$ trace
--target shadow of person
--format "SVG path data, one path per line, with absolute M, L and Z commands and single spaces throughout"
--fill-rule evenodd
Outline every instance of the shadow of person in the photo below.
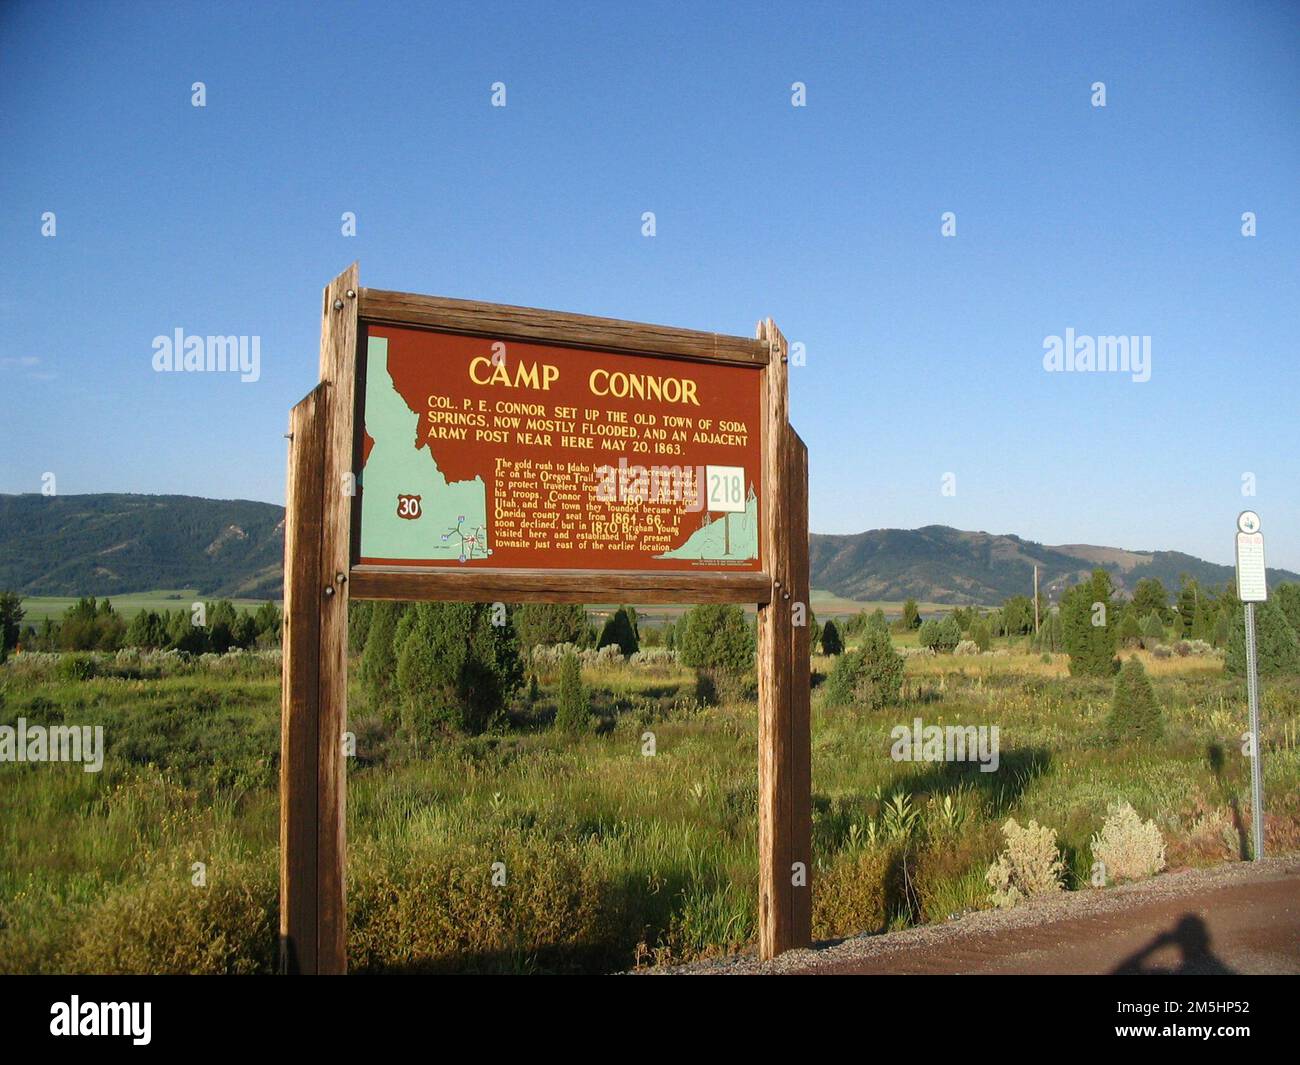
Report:
M 1126 958 L 1111 972 L 1115 975 L 1232 975 L 1236 972 L 1215 956 L 1211 949 L 1208 928 L 1200 917 L 1194 914 L 1187 914 L 1182 917 L 1171 931 L 1161 933 L 1139 951 Z M 1149 963 L 1149 959 L 1161 949 L 1170 946 L 1176 948 L 1181 956 L 1173 966 Z

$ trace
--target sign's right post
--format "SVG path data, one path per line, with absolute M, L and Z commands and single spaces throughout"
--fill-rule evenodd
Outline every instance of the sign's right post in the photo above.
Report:
M 811 943 L 811 834 L 809 621 L 807 498 L 807 451 L 788 421 L 788 344 L 770 318 L 758 324 L 757 337 L 769 343 L 770 360 L 767 366 L 763 441 L 765 476 L 761 533 L 762 553 L 773 581 L 771 600 L 758 609 L 759 871 L 759 954 L 764 959 Z

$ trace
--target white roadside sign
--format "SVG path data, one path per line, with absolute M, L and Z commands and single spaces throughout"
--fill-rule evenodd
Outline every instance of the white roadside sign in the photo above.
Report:
M 1253 511 L 1245 511 L 1238 519 L 1239 530 L 1236 536 L 1236 568 L 1238 597 L 1243 602 L 1263 602 L 1267 600 L 1266 570 L 1264 555 L 1264 544 L 1258 516 Z

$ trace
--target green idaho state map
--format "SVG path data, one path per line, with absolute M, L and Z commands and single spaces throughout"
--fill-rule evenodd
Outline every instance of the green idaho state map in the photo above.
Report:
M 388 372 L 388 339 L 372 337 L 368 339 L 366 366 L 365 430 L 374 442 L 360 477 L 362 491 L 361 556 L 401 560 L 446 558 L 466 562 L 491 555 L 487 532 L 486 490 L 482 478 L 449 483 L 439 469 L 432 454 L 418 438 L 419 415 L 407 406 Z M 398 496 L 419 496 L 419 518 L 412 520 L 398 515 Z

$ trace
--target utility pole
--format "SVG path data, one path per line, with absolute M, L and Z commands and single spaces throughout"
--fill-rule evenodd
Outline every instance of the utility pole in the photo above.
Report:
M 1038 565 L 1034 563 L 1034 597 L 1035 635 L 1038 635 L 1040 622 L 1039 613 L 1039 593 L 1038 570 Z

